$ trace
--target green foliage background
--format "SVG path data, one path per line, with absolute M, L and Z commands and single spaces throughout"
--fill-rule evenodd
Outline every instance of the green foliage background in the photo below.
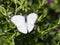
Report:
M 60 0 L 53 0 L 52 2 L 48 3 L 47 0 L 0 0 L 0 45 L 60 45 Z M 17 14 L 21 14 L 22 12 L 23 16 L 25 13 L 27 15 L 31 13 L 34 13 L 38 14 L 38 18 L 35 24 L 36 29 L 31 32 L 32 33 L 24 34 L 20 33 L 17 29 L 15 25 L 14 27 L 14 23 L 13 25 L 11 21 L 10 22 L 10 17 L 12 17 L 12 16 Z

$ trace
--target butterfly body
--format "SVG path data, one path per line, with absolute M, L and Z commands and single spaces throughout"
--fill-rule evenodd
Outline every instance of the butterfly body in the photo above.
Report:
M 27 16 L 23 16 L 25 17 L 25 21 L 27 24 Z
M 19 31 L 25 34 L 27 34 L 27 33 L 32 31 L 34 27 L 34 24 L 38 16 L 36 15 L 38 14 L 32 13 L 27 16 L 16 15 L 11 18 L 11 20 L 15 25 Z

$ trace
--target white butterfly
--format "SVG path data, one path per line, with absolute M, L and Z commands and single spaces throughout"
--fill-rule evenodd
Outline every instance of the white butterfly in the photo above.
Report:
M 26 16 L 16 15 L 11 18 L 12 23 L 14 23 L 18 30 L 23 33 L 26 34 L 27 34 L 27 33 L 32 31 L 34 27 L 34 24 L 38 16 L 36 15 L 38 14 L 33 13 L 29 14 L 29 15 L 25 17 Z

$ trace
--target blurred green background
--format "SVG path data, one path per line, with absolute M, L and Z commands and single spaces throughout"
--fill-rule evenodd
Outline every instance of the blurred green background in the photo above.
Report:
M 60 45 L 60 0 L 0 0 L 0 45 Z M 12 21 L 11 23 L 10 18 L 14 15 L 21 14 L 25 15 L 26 14 L 27 15 L 31 13 L 35 13 L 38 14 L 38 18 L 35 24 L 36 29 L 32 31 L 32 32 L 27 34 L 23 34 L 19 32 L 14 24 L 12 24 Z

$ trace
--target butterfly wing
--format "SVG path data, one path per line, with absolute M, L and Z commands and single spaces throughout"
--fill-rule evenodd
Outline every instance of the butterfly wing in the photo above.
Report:
M 31 32 L 34 27 L 34 24 L 38 16 L 36 15 L 38 14 L 32 13 L 28 15 L 27 18 L 28 28 L 28 32 Z
M 16 24 L 14 25 L 18 27 L 16 28 L 21 32 L 25 34 L 27 33 L 27 23 L 26 25 L 24 16 L 16 15 L 17 16 L 13 16 L 11 19 L 12 23 Z

